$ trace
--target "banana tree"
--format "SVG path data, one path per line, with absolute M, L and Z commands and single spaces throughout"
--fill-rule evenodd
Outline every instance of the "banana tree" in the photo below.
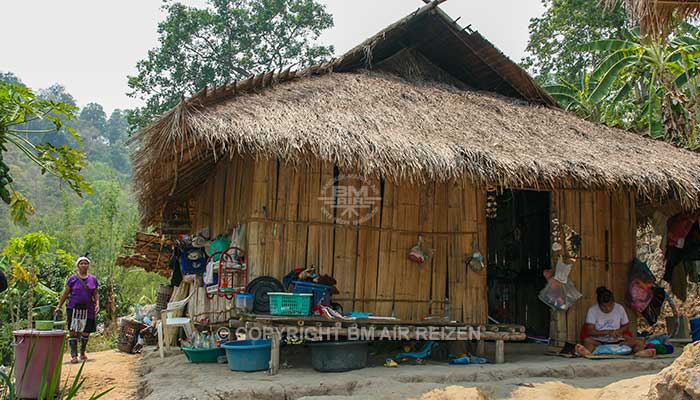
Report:
M 593 90 L 598 86 L 598 82 L 592 80 L 590 74 L 584 70 L 581 73 L 581 78 L 577 84 L 572 83 L 564 79 L 560 79 L 558 84 L 545 86 L 545 88 L 557 101 L 564 109 L 571 111 L 584 118 L 592 121 L 604 123 L 613 126 L 618 126 L 629 127 L 629 122 L 625 120 L 624 116 L 628 113 L 629 103 L 623 102 L 629 91 L 629 86 L 619 82 L 613 85 L 611 91 L 614 95 L 609 102 L 605 100 L 610 97 L 601 98 L 593 97 Z
M 588 72 L 584 70 L 581 74 L 581 78 L 577 85 L 564 79 L 560 79 L 558 84 L 546 86 L 544 87 L 564 109 L 574 112 L 584 118 L 596 121 L 599 121 L 599 114 L 597 110 L 599 102 L 595 103 L 591 100 L 590 94 L 591 84 Z
M 583 50 L 606 53 L 602 61 L 591 73 L 591 81 L 597 82 L 590 94 L 590 102 L 595 103 L 603 101 L 621 101 L 629 95 L 639 106 L 639 111 L 636 117 L 640 127 L 654 138 L 664 138 L 694 148 L 697 142 L 698 119 L 700 115 L 698 111 L 697 80 L 700 50 L 700 32 L 697 28 L 684 24 L 684 33 L 664 40 L 650 36 L 642 37 L 638 30 L 626 32 L 625 39 L 612 39 L 595 41 L 582 46 Z M 624 83 L 621 87 L 615 88 L 620 82 Z

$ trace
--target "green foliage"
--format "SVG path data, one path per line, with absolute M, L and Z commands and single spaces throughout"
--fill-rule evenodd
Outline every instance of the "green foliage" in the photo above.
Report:
M 523 65 L 531 70 L 563 107 L 593 121 L 643 132 L 654 138 L 663 139 L 689 149 L 700 149 L 699 121 L 700 115 L 700 99 L 698 95 L 700 68 L 700 34 L 695 26 L 688 24 L 681 25 L 667 37 L 642 37 L 637 29 L 626 26 L 624 11 L 618 1 L 616 8 L 606 9 L 591 0 L 543 0 L 546 10 L 543 17 L 531 19 L 528 55 L 523 61 Z
M 333 26 L 332 16 L 315 0 L 208 0 L 206 8 L 189 7 L 180 3 L 166 0 L 163 9 L 168 15 L 158 26 L 160 46 L 149 51 L 147 58 L 137 63 L 138 75 L 128 77 L 132 96 L 145 99 L 146 105 L 129 113 L 129 122 L 133 129 L 144 126 L 155 116 L 175 106 L 184 95 L 189 95 L 208 85 L 220 84 L 247 77 L 254 73 L 292 66 L 303 66 L 317 62 L 333 53 L 333 48 L 313 44 L 323 30 Z
M 700 145 L 698 137 L 698 86 L 697 72 L 700 67 L 700 29 L 690 25 L 683 25 L 683 31 L 675 34 L 669 38 L 642 37 L 637 30 L 625 31 L 623 40 L 611 39 L 595 41 L 579 46 L 579 48 L 602 56 L 601 61 L 591 73 L 591 81 L 595 83 L 587 100 L 591 104 L 600 109 L 613 107 L 633 111 L 629 116 L 619 118 L 628 121 L 631 126 L 640 131 L 644 131 L 653 138 L 665 139 L 684 147 L 695 149 Z M 572 103 L 568 103 L 579 113 L 587 108 Z M 601 118 L 591 118 L 600 122 Z
M 599 62 L 597 55 L 580 49 L 578 45 L 606 38 L 621 38 L 626 24 L 625 12 L 620 5 L 610 9 L 603 8 L 597 0 L 541 0 L 546 9 L 542 17 L 531 19 L 529 28 L 530 36 L 527 48 L 527 55 L 521 63 L 534 74 L 537 80 L 544 84 L 556 84 L 562 79 L 571 82 L 580 81 L 580 71 L 590 69 Z
M 54 291 L 39 281 L 36 271 L 40 270 L 40 266 L 46 263 L 46 257 L 50 251 L 53 241 L 52 237 L 43 232 L 33 232 L 20 237 L 10 239 L 7 246 L 0 252 L 0 256 L 11 269 L 9 282 L 10 286 L 7 291 L 2 294 L 0 298 L 13 298 L 15 304 L 11 304 L 17 310 L 14 319 L 15 324 L 22 312 L 23 301 L 22 297 L 26 297 L 26 309 L 28 325 L 32 322 L 34 313 L 37 311 L 34 306 L 36 297 L 50 303 L 57 297 L 58 293 Z
M 49 172 L 67 184 L 79 195 L 90 192 L 90 187 L 80 174 L 84 164 L 83 160 L 84 154 L 77 149 L 66 146 L 56 147 L 48 143 L 36 145 L 26 137 L 30 135 L 38 135 L 62 131 L 68 132 L 77 143 L 81 140 L 74 129 L 66 125 L 64 119 L 73 119 L 76 108 L 72 105 L 62 102 L 38 98 L 30 89 L 20 85 L 0 82 L 0 199 L 11 207 L 13 220 L 27 225 L 28 218 L 34 211 L 27 198 L 13 188 L 13 175 L 4 159 L 5 155 L 8 151 L 8 145 L 12 145 L 31 161 L 40 167 L 41 175 Z M 26 125 L 37 120 L 47 121 L 49 126 L 43 129 L 33 129 Z
M 52 239 L 51 237 L 43 232 L 32 232 L 18 238 L 12 238 L 0 254 L 0 256 L 7 257 L 11 263 L 17 263 L 21 264 L 24 259 L 28 258 L 33 261 L 48 251 L 50 247 Z
M 12 330 L 26 325 L 29 310 L 28 293 L 32 293 L 32 316 L 37 319 L 50 319 L 59 294 L 64 290 L 67 278 L 75 271 L 74 263 L 76 256 L 89 252 L 93 262 L 89 271 L 100 281 L 100 302 L 103 310 L 96 316 L 98 324 L 110 319 L 107 292 L 108 283 L 112 281 L 116 294 L 116 312 L 118 316 L 127 315 L 134 304 L 149 298 L 157 286 L 166 279 L 140 270 L 128 270 L 115 266 L 115 260 L 125 244 L 131 242 L 138 227 L 138 215 L 133 194 L 131 190 L 129 148 L 124 144 L 129 135 L 125 110 L 115 110 L 105 120 L 103 107 L 93 103 L 76 112 L 78 119 L 62 119 L 63 127 L 61 131 L 41 134 L 21 134 L 36 146 L 46 151 L 46 156 L 55 157 L 64 149 L 74 148 L 80 144 L 64 130 L 66 126 L 79 132 L 85 157 L 81 174 L 94 190 L 80 197 L 53 174 L 41 174 L 41 168 L 15 148 L 9 148 L 3 158 L 12 175 L 15 193 L 20 193 L 31 199 L 35 212 L 26 226 L 12 223 L 14 210 L 0 202 L 0 251 L 12 242 L 15 248 L 17 241 L 28 233 L 41 232 L 52 238 L 48 251 L 34 262 L 34 288 L 30 292 L 27 267 L 14 272 L 8 258 L 0 255 L 0 267 L 8 276 L 11 286 L 0 295 L 0 348 L 0 364 L 12 365 Z M 37 91 L 37 98 L 49 101 L 61 101 L 74 105 L 76 100 L 59 85 L 53 85 L 49 89 Z M 34 120 L 21 125 L 23 129 L 46 130 L 53 128 L 47 120 Z M 116 343 L 110 335 L 105 335 L 106 341 L 91 343 L 91 349 L 105 349 Z M 0 73 L 0 81 L 11 81 L 21 86 L 20 79 L 10 73 Z

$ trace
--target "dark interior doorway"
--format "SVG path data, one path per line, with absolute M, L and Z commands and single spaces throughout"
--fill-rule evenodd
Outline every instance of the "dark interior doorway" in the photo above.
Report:
M 542 271 L 551 267 L 550 246 L 550 192 L 506 190 L 496 195 L 497 210 L 495 218 L 488 219 L 487 229 L 488 257 L 487 279 L 488 283 L 488 306 L 489 316 L 501 323 L 508 323 L 524 325 L 529 335 L 549 336 L 550 314 L 548 307 L 538 299 L 538 293 L 546 284 Z

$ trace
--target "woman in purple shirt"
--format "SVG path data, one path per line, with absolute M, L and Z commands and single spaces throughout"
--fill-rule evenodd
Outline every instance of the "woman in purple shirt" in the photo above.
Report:
M 99 284 L 95 276 L 88 273 L 90 261 L 87 257 L 79 257 L 76 262 L 77 272 L 68 278 L 66 286 L 55 312 L 58 315 L 64 303 L 68 300 L 66 311 L 70 332 L 68 341 L 72 358 L 71 363 L 78 363 L 78 340 L 80 340 L 80 360 L 87 361 L 86 349 L 90 333 L 96 332 L 95 316 L 99 311 L 99 297 L 97 288 Z

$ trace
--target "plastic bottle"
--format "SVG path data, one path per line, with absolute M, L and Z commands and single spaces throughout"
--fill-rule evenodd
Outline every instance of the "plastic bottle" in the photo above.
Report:
M 197 330 L 195 329 L 193 332 L 191 339 L 191 341 L 193 348 L 200 348 L 201 346 L 200 340 L 200 336 Z

